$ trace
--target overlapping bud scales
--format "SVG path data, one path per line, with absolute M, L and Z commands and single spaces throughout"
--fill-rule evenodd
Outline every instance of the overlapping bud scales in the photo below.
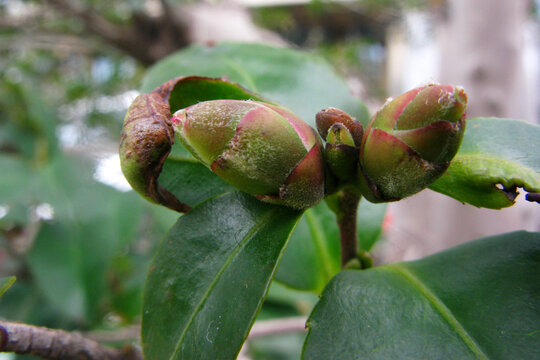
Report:
M 364 134 L 360 151 L 360 160 L 358 170 L 357 187 L 368 200 L 376 202 L 398 200 L 416 193 L 428 186 L 444 173 L 458 150 L 465 130 L 465 113 L 467 102 L 467 96 L 462 88 L 445 85 L 431 84 L 411 90 L 388 102 L 374 115 Z
M 312 128 L 291 112 L 278 106 L 254 101 L 232 100 L 214 100 L 199 103 L 176 112 L 171 120 L 174 130 L 188 150 L 215 173 L 238 189 L 256 196 L 263 201 L 284 205 L 300 209 L 312 206 L 319 202 L 324 196 L 324 166 L 320 141 Z
M 346 113 L 338 109 L 332 108 L 327 108 L 317 113 L 316 118 L 317 129 L 322 138 L 326 141 L 325 152 L 325 160 L 333 175 L 341 181 L 348 181 L 352 179 L 356 176 L 359 149 L 362 141 L 363 129 L 361 123 L 356 121 Z

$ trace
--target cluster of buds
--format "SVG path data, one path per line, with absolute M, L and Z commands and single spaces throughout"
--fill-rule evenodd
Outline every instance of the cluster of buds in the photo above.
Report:
M 188 150 L 200 161 L 228 183 L 266 202 L 302 209 L 313 206 L 326 196 L 344 187 L 374 202 L 395 201 L 411 195 L 427 187 L 445 172 L 459 147 L 465 128 L 465 113 L 467 98 L 462 88 L 431 84 L 411 90 L 388 102 L 375 114 L 366 129 L 349 115 L 340 110 L 331 108 L 320 111 L 316 117 L 317 130 L 325 143 L 324 147 L 315 130 L 287 109 L 272 103 L 247 100 L 213 100 L 201 102 L 177 111 L 171 118 L 164 100 L 154 101 L 151 94 L 141 99 L 155 106 L 132 105 L 125 121 L 121 149 L 122 168 L 127 177 L 137 190 L 155 201 L 180 211 L 187 209 L 171 194 L 157 185 L 157 177 L 170 148 L 173 130 Z M 156 104 L 163 103 L 163 110 L 156 119 Z M 143 131 L 133 127 L 143 121 Z
M 325 109 L 317 114 L 317 126 L 320 134 L 326 141 L 326 156 L 329 166 L 338 182 L 349 185 L 351 189 L 373 202 L 381 202 L 396 201 L 416 193 L 427 187 L 443 174 L 458 150 L 465 130 L 465 114 L 467 98 L 463 89 L 458 87 L 431 84 L 411 90 L 388 102 L 375 114 L 366 129 L 362 132 L 360 124 L 338 109 Z

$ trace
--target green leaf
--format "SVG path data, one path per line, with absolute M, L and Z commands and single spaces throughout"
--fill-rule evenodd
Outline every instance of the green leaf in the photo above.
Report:
M 151 267 L 145 290 L 143 304 L 142 340 L 145 359 L 235 359 L 259 310 L 287 241 L 301 213 L 288 208 L 265 204 L 246 194 L 234 192 L 204 202 L 180 218 L 161 245 Z
M 540 126 L 516 120 L 493 118 L 476 118 L 468 120 L 467 129 L 460 150 L 443 176 L 430 186 L 431 189 L 452 197 L 459 201 L 468 203 L 478 207 L 497 209 L 513 205 L 517 187 L 523 188 L 529 192 L 540 192 L 540 135 Z
M 190 76 L 179 81 L 171 91 L 169 99 L 169 103 L 172 114 L 176 111 L 198 103 L 204 101 L 225 99 L 246 100 L 254 100 L 267 102 L 267 100 L 252 92 L 236 84 L 219 79 L 213 79 L 195 76 L 193 77 Z
M 330 211 L 324 201 L 314 207 L 307 210 L 297 226 L 285 251 L 283 258 L 276 274 L 276 280 L 284 284 L 296 289 L 313 291 L 319 293 L 333 276 L 340 271 L 340 251 L 339 234 L 334 213 Z
M 121 193 L 92 179 L 93 169 L 91 164 L 80 158 L 59 156 L 38 175 L 42 178 L 42 200 L 50 205 L 54 213 L 54 219 L 43 223 L 28 254 L 28 266 L 37 285 L 49 301 L 68 317 L 90 323 L 101 321 L 105 314 L 101 313 L 104 299 L 108 296 L 107 273 L 113 257 L 133 239 L 137 229 L 136 225 L 142 214 L 142 202 L 132 193 Z
M 292 235 L 276 274 L 276 280 L 295 289 L 311 291 L 319 294 L 334 275 L 340 271 L 340 248 L 339 231 L 334 213 L 328 207 L 324 201 L 316 206 L 306 211 Z M 386 210 L 386 204 L 373 204 L 367 201 L 361 201 L 358 211 L 357 222 L 357 228 L 359 248 L 368 252 L 381 236 L 381 226 Z
M 304 349 L 303 359 L 528 359 L 537 358 L 540 345 L 540 283 L 537 278 L 540 271 L 540 233 L 515 232 L 474 241 L 414 262 L 392 264 L 361 271 L 345 271 L 336 276 L 327 287 L 308 321 L 309 333 Z
M 0 278 L 0 296 L 14 283 L 16 279 L 15 276 L 9 276 L 11 277 L 6 277 Z
M 366 125 L 369 120 L 369 114 L 366 107 L 357 99 L 351 95 L 347 85 L 322 58 L 297 50 L 254 44 L 225 43 L 214 46 L 195 45 L 171 55 L 152 67 L 145 76 L 142 87 L 142 92 L 148 92 L 166 81 L 179 76 L 196 75 L 214 77 L 225 77 L 231 81 L 236 82 L 254 92 L 286 106 L 315 128 L 315 114 L 320 110 L 327 107 L 336 107 L 351 114 Z
M 235 188 L 227 183 L 198 161 L 189 156 L 177 157 L 169 156 L 166 161 L 159 177 L 159 183 L 176 197 L 192 207 L 210 198 L 235 190 Z

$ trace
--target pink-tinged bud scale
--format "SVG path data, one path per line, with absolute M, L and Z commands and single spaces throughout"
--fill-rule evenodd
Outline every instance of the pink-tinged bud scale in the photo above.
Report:
M 188 150 L 214 172 L 226 181 L 243 191 L 256 196 L 262 200 L 301 209 L 315 205 L 324 195 L 324 172 L 321 145 L 313 129 L 291 112 L 278 106 L 252 101 L 230 100 L 215 100 L 200 103 L 178 111 L 174 115 L 179 121 L 171 121 L 174 129 Z
M 463 89 L 454 86 L 432 84 L 411 90 L 388 102 L 375 114 L 367 128 L 362 141 L 356 186 L 371 201 L 377 202 L 398 200 L 418 192 L 427 187 L 445 172 L 458 150 L 465 130 L 465 114 L 467 97 Z

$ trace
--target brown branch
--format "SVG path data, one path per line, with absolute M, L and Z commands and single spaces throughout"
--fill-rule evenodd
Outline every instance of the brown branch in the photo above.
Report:
M 142 356 L 138 350 L 129 346 L 120 349 L 116 349 L 105 347 L 76 333 L 72 333 L 61 330 L 57 330 L 18 323 L 0 321 L 0 352 L 12 352 L 18 354 L 27 354 L 51 360 L 142 360 Z
M 73 1 L 57 0 L 45 0 L 60 12 L 77 18 L 82 20 L 86 28 L 109 42 L 116 44 L 127 36 L 124 29 L 119 26 L 114 24 L 98 15 L 90 9 L 79 7 Z
M 154 17 L 142 12 L 133 13 L 129 23 L 120 26 L 108 20 L 92 9 L 87 7 L 83 7 L 70 0 L 47 0 L 45 1 L 59 12 L 80 19 L 84 25 L 87 31 L 96 35 L 104 41 L 134 57 L 145 65 L 149 65 L 178 49 L 188 45 L 187 28 L 182 18 L 174 15 L 174 10 L 165 2 L 161 3 L 164 11 L 162 15 Z
M 358 257 L 357 241 L 357 211 L 360 199 L 357 195 L 342 189 L 338 199 L 338 204 L 340 211 L 337 215 L 338 225 L 340 233 L 341 253 L 341 264 L 343 268 L 349 261 Z

